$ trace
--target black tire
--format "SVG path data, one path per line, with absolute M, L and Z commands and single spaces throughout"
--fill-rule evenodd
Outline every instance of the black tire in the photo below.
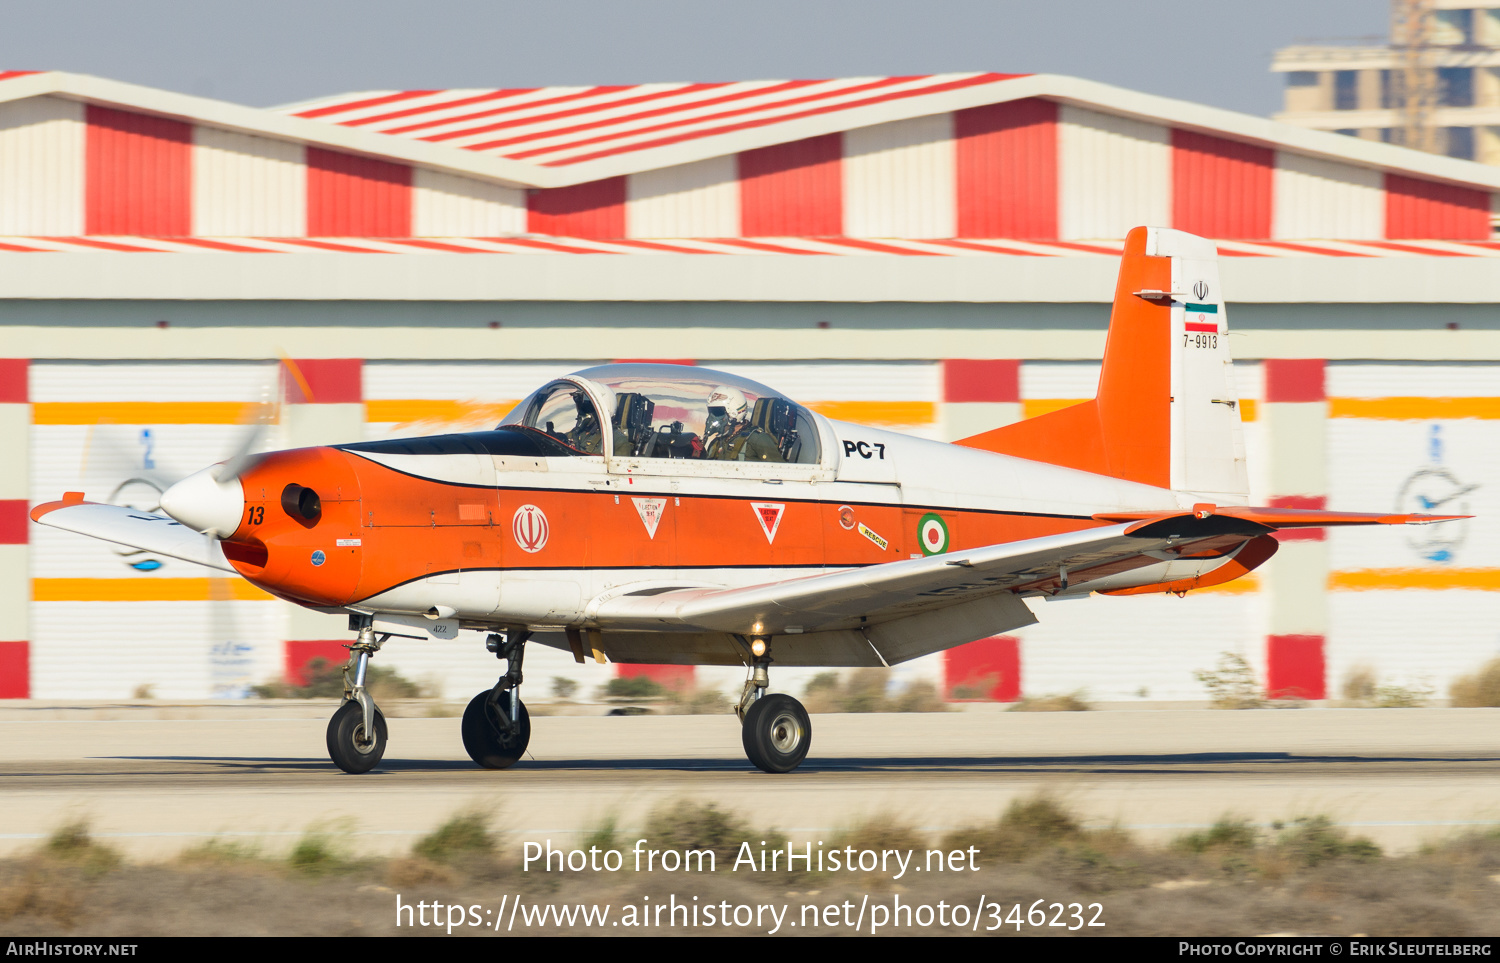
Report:
M 509 732 L 490 701 L 491 692 L 487 690 L 476 695 L 467 706 L 462 719 L 462 737 L 466 751 L 479 766 L 489 769 L 502 769 L 510 767 L 522 758 L 529 743 L 530 731 L 529 713 L 523 702 L 519 703 L 518 730 L 514 733 Z
M 798 701 L 787 695 L 776 694 L 765 696 L 754 702 L 746 713 L 742 728 L 742 740 L 747 757 L 758 768 L 769 773 L 785 773 L 797 768 L 806 757 L 811 744 L 812 732 L 808 713 Z
M 381 761 L 388 741 L 388 732 L 385 719 L 377 707 L 374 712 L 374 739 L 372 744 L 365 736 L 361 706 L 355 701 L 347 701 L 340 706 L 330 720 L 327 729 L 327 746 L 330 758 L 341 770 L 353 774 L 361 774 L 370 771 Z

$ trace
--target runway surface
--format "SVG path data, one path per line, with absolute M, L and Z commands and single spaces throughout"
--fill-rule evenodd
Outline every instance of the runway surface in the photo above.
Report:
M 97 833 L 136 856 L 162 857 L 217 835 L 283 849 L 311 827 L 341 833 L 353 850 L 397 852 L 462 808 L 490 809 L 514 845 L 533 838 L 567 846 L 611 815 L 626 834 L 640 829 L 652 808 L 681 797 L 716 802 L 760 827 L 776 826 L 796 838 L 819 838 L 859 818 L 889 813 L 934 833 L 995 818 L 1012 798 L 1050 790 L 1096 825 L 1118 823 L 1147 838 L 1168 839 L 1232 813 L 1261 823 L 1323 813 L 1394 850 L 1468 829 L 1500 826 L 1500 709 L 1123 710 L 1076 713 L 955 712 L 946 714 L 814 715 L 814 744 L 807 762 L 793 774 L 772 777 L 748 766 L 733 716 L 534 717 L 530 757 L 510 771 L 479 771 L 461 749 L 458 718 L 392 718 L 386 759 L 375 773 L 351 777 L 334 770 L 323 749 L 326 705 L 249 704 L 236 706 L 0 708 L 0 853 L 25 849 L 71 817 L 87 818 Z

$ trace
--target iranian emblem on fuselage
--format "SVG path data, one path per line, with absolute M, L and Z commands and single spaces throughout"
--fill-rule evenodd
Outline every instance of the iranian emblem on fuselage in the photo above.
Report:
M 549 537 L 550 525 L 544 512 L 535 505 L 527 504 L 518 508 L 513 517 L 512 532 L 518 547 L 529 553 L 536 553 L 545 547 Z

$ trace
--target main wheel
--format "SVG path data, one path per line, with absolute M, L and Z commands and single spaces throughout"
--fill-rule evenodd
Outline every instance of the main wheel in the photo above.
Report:
M 508 730 L 490 699 L 492 693 L 488 689 L 475 696 L 467 706 L 462 719 L 462 736 L 465 748 L 472 759 L 483 768 L 503 769 L 514 765 L 523 755 L 529 743 L 530 733 L 529 713 L 522 701 L 519 706 L 517 730 L 513 733 Z
M 809 715 L 801 704 L 790 696 L 775 694 L 765 696 L 754 702 L 746 713 L 742 728 L 742 740 L 747 757 L 757 767 L 766 772 L 775 773 L 789 772 L 801 764 L 809 751 L 811 740 L 811 728 Z
M 361 708 L 358 702 L 350 700 L 343 703 L 330 719 L 327 729 L 327 746 L 330 758 L 339 768 L 348 773 L 357 774 L 368 772 L 380 762 L 386 746 L 388 737 L 386 722 L 378 707 L 374 712 L 374 729 L 373 738 L 365 732 Z

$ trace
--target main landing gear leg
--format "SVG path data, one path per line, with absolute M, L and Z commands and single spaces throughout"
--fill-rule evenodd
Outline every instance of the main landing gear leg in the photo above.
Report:
M 757 639 L 752 647 L 755 657 L 736 711 L 742 722 L 742 743 L 749 761 L 761 770 L 771 773 L 786 773 L 798 767 L 807 755 L 811 740 L 810 718 L 804 707 L 792 697 L 782 694 L 765 694 L 769 684 L 768 669 L 771 660 L 768 639 Z
M 466 751 L 479 766 L 492 769 L 508 768 L 521 758 L 529 743 L 530 731 L 529 714 L 519 695 L 523 679 L 522 666 L 524 646 L 530 634 L 524 627 L 505 630 L 503 635 L 493 634 L 488 637 L 487 648 L 508 663 L 506 670 L 492 689 L 477 694 L 466 707 L 462 722 L 462 737 Z
M 344 668 L 344 700 L 329 722 L 326 735 L 328 752 L 332 761 L 345 772 L 355 774 L 368 772 L 378 764 L 383 756 L 388 736 L 385 718 L 366 691 L 365 682 L 370 659 L 381 647 L 389 636 L 375 637 L 370 618 L 366 617 L 362 622 L 356 642 L 350 646 L 351 660 Z M 355 674 L 350 677 L 351 665 Z

